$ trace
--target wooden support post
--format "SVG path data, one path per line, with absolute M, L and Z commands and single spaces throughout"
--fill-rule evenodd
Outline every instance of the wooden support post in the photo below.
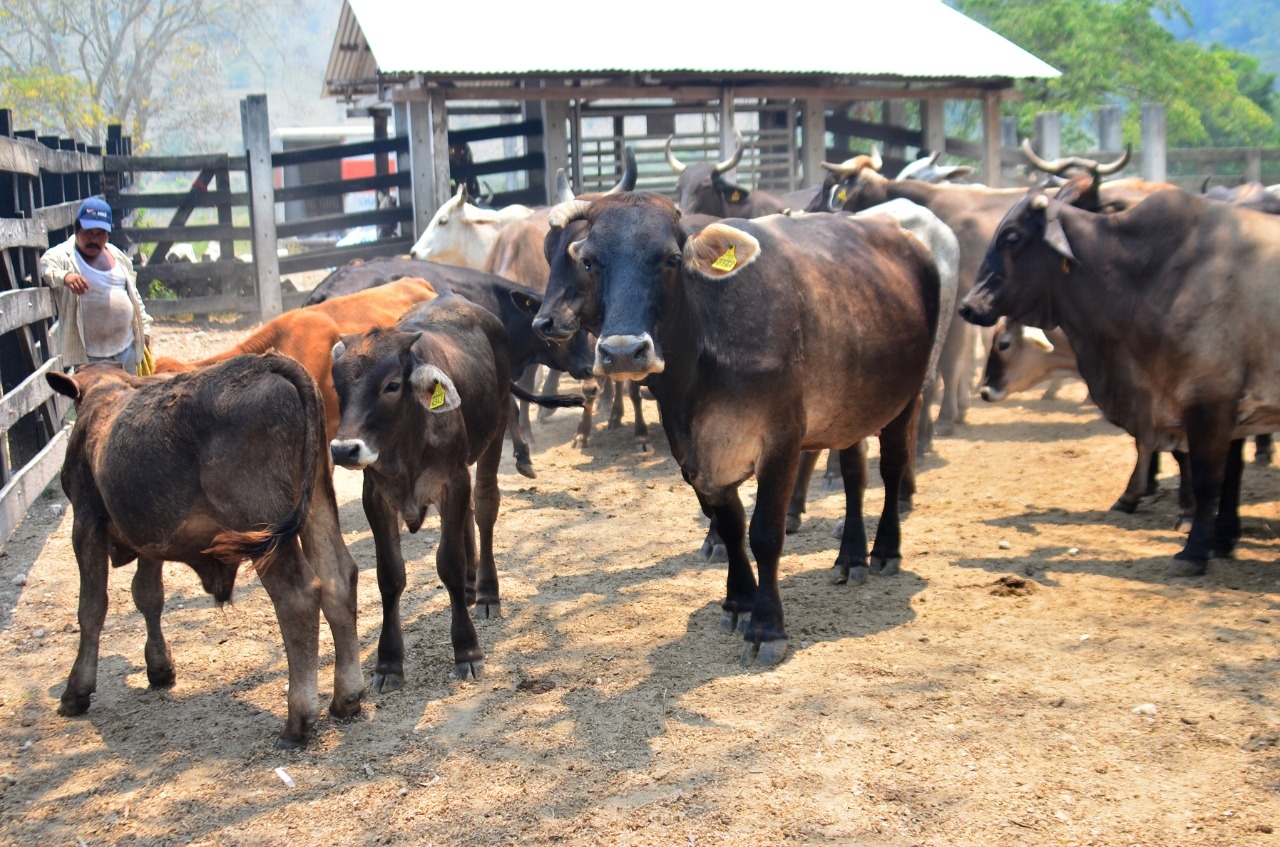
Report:
M 1042 158 L 1050 160 L 1062 157 L 1061 146 L 1061 112 L 1039 112 L 1035 118 L 1035 150 Z
M 451 196 L 447 127 L 447 116 L 444 92 L 438 89 L 430 89 L 425 100 L 410 100 L 408 109 L 409 155 L 411 168 L 414 215 L 414 239 L 420 237 L 436 212 Z
M 921 120 L 922 147 L 920 153 L 946 152 L 945 112 L 945 101 L 940 99 L 919 100 Z
M 905 126 L 905 100 L 894 99 L 883 101 L 882 106 L 882 122 L 886 127 L 901 128 Z M 886 167 L 896 175 L 906 163 L 906 153 L 904 144 L 886 141 L 882 156 L 886 159 Z
M 1123 109 L 1118 106 L 1105 106 L 1098 110 L 1099 143 L 1098 150 L 1105 152 L 1120 152 L 1124 150 L 1123 139 Z
M 720 146 L 720 161 L 726 161 L 732 156 L 736 148 L 735 92 L 733 86 L 722 86 L 720 90 L 720 105 L 719 124 Z M 737 167 L 724 173 L 724 178 L 731 183 L 737 180 Z M 744 148 L 743 158 L 747 157 L 747 152 Z
M 991 187 L 1000 187 L 1001 181 L 1000 110 L 1001 94 L 997 91 L 984 92 L 983 102 L 983 181 Z
M 827 158 L 825 102 L 820 100 L 805 100 L 800 103 L 802 111 L 801 137 L 802 148 L 801 153 L 802 185 L 820 185 L 822 181 L 822 171 L 819 164 Z
M 280 280 L 273 169 L 271 158 L 269 114 L 266 95 L 250 95 L 241 101 L 242 132 L 246 154 L 253 252 L 260 320 L 265 322 L 279 316 L 283 310 Z
M 564 100 L 544 100 L 540 102 L 543 125 L 544 158 L 545 164 L 543 171 L 546 202 L 550 204 L 554 202 L 554 175 L 557 170 L 562 168 L 570 172 L 568 124 L 569 120 L 569 103 Z M 573 180 L 575 185 L 581 185 L 581 175 L 574 173 Z
M 1142 117 L 1142 144 L 1141 177 L 1149 181 L 1165 181 L 1167 177 L 1167 140 L 1165 110 L 1163 104 L 1144 104 L 1141 111 Z
M 1261 150 L 1257 148 L 1251 148 L 1246 151 L 1244 164 L 1243 177 L 1246 182 L 1261 182 L 1262 176 L 1262 161 Z

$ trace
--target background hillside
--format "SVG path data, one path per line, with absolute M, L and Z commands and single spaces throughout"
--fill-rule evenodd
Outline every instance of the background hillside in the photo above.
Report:
M 1188 37 L 1205 46 L 1218 43 L 1254 57 L 1259 60 L 1264 71 L 1273 73 L 1280 72 L 1280 43 L 1275 40 L 1274 33 L 1280 30 L 1280 0 L 1234 0 L 1227 2 L 1220 0 L 1182 0 L 1184 6 L 1191 15 L 1193 24 L 1190 28 L 1180 21 L 1165 22 L 1169 29 L 1180 38 Z

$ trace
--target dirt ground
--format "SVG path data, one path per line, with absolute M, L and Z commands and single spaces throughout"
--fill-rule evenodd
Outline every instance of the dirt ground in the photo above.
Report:
M 66 720 L 54 712 L 77 647 L 77 581 L 66 500 L 54 485 L 0 553 L 0 843 L 42 845 L 598 845 L 821 844 L 867 847 L 990 847 L 994 845 L 1280 845 L 1280 467 L 1247 467 L 1243 537 L 1234 561 L 1215 560 L 1204 579 L 1168 579 L 1162 574 L 1182 539 L 1174 530 L 1176 475 L 1133 516 L 1108 511 L 1132 467 L 1132 443 L 1104 422 L 1076 383 L 1056 402 L 1025 393 L 1002 405 L 975 405 L 965 425 L 922 464 L 917 507 L 905 523 L 903 573 L 855 587 L 828 584 L 842 499 L 815 479 L 805 526 L 788 540 L 780 574 L 792 649 L 776 669 L 743 669 L 740 638 L 717 630 L 725 570 L 695 557 L 705 525 L 656 425 L 652 453 L 637 453 L 629 431 L 597 430 L 592 447 L 572 449 L 572 414 L 535 424 L 537 481 L 518 476 L 506 458 L 496 542 L 505 618 L 479 624 L 487 675 L 477 683 L 453 679 L 447 602 L 434 572 L 435 518 L 405 543 L 410 583 L 403 600 L 408 683 L 396 693 L 368 696 L 361 716 L 345 723 L 324 716 L 309 747 L 298 753 L 272 749 L 286 712 L 284 653 L 265 590 L 244 573 L 232 605 L 218 610 L 186 566 L 167 566 L 166 628 L 179 679 L 173 690 L 148 690 L 142 651 L 145 628 L 129 597 L 130 569 L 113 575 L 96 699 L 86 716 Z M 360 507 L 358 475 L 336 471 L 347 543 L 360 566 L 360 632 L 368 675 L 380 621 L 372 541 Z M 156 330 L 157 352 L 192 357 L 228 347 L 248 330 L 168 324 Z M 332 686 L 332 643 L 322 626 L 320 691 Z M 868 515 L 878 514 L 880 489 L 868 494 Z

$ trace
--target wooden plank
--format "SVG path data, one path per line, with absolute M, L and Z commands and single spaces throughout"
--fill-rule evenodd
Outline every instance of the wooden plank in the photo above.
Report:
M 46 288 L 25 288 L 0 293 L 0 334 L 7 333 L 41 319 L 51 319 L 54 315 L 53 292 Z
M 216 171 L 212 168 L 207 168 L 200 171 L 198 175 L 193 179 L 187 198 L 175 211 L 169 223 L 169 229 L 184 227 L 194 207 L 195 200 L 208 194 L 208 187 Z M 164 258 L 173 245 L 171 240 L 160 239 L 151 253 L 151 260 L 155 260 L 157 256 Z
M 156 209 L 175 208 L 183 204 L 190 196 L 189 192 L 174 192 L 172 193 L 137 194 L 120 195 L 113 208 L 123 213 L 141 208 Z M 193 206 L 203 208 L 212 208 L 222 201 L 222 196 L 211 193 L 194 199 Z M 234 206 L 245 206 L 248 202 L 248 192 L 233 192 L 223 196 Z
M 476 128 L 452 131 L 448 133 L 449 144 L 470 143 L 476 141 L 496 139 L 530 135 L 542 135 L 543 125 L 540 119 L 534 118 L 515 123 L 508 123 Z
M 232 294 L 220 294 L 203 297 L 159 300 L 145 300 L 147 311 L 154 317 L 169 317 L 186 314 L 213 314 L 234 313 L 255 315 L 260 310 L 256 296 L 240 296 Z M 299 308 L 310 292 L 282 292 L 280 296 L 283 309 Z
M 102 170 L 109 172 L 199 171 L 208 168 L 227 168 L 233 171 L 246 171 L 246 156 L 230 156 L 224 153 L 219 154 L 202 154 L 182 156 L 104 156 Z
M 239 240 L 248 240 L 251 236 L 251 228 L 243 226 L 223 226 L 215 224 L 204 225 L 171 227 L 124 227 L 123 234 L 133 243 L 150 243 L 164 241 L 186 241 L 191 242 L 220 240 L 224 238 Z
M 55 205 L 42 207 L 35 210 L 35 217 L 45 225 L 46 230 L 52 232 L 73 227 L 76 213 L 82 200 L 72 200 Z
M 45 249 L 49 246 L 48 239 L 48 232 L 43 223 L 35 219 L 0 219 L 0 250 L 5 250 L 17 248 L 32 248 Z
M 407 171 L 401 173 L 307 184 L 276 189 L 276 202 L 283 202 L 362 192 L 395 188 L 407 188 L 411 186 L 411 174 Z
M 407 254 L 413 243 L 412 239 L 386 239 L 347 247 L 311 251 L 280 258 L 281 274 L 294 273 L 331 267 L 336 268 L 358 259 L 365 260 L 390 257 Z
M 232 260 L 221 260 L 217 262 L 186 262 L 172 263 L 158 262 L 137 268 L 137 278 L 140 288 L 154 280 L 163 282 L 190 283 L 205 281 L 221 281 L 234 280 L 239 284 L 247 283 L 253 279 L 253 264 Z
M 275 152 L 271 157 L 272 168 L 372 155 L 379 153 L 400 153 L 408 150 L 408 140 L 406 136 L 397 136 L 388 139 L 310 147 L 295 150 Z
M 68 428 L 64 428 L 58 431 L 48 444 L 0 490 L 0 543 L 7 541 L 37 498 L 60 471 L 66 453 Z
M 266 95 L 250 95 L 241 101 L 242 135 L 248 163 L 248 181 L 251 198 L 250 204 L 252 239 L 252 251 L 255 259 L 256 287 L 259 299 L 259 318 L 266 322 L 281 314 L 280 279 L 277 251 L 278 237 L 276 226 L 274 188 L 268 107 Z
M 0 430 L 6 431 L 24 416 L 38 409 L 55 394 L 45 378 L 45 374 L 60 368 L 60 359 L 56 357 L 47 361 L 11 390 L 0 397 Z
M 324 232 L 334 232 L 361 226 L 387 224 L 413 220 L 413 210 L 407 207 L 394 207 L 392 208 L 342 214 L 322 216 L 277 224 L 277 232 L 280 239 Z
M 0 135 L 0 171 L 34 177 L 39 176 L 40 170 L 40 164 L 36 147 L 40 146 L 24 139 L 18 139 Z

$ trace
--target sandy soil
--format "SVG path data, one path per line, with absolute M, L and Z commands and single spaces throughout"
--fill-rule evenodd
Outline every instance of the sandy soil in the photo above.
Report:
M 405 545 L 411 573 L 403 604 L 409 682 L 401 692 L 370 696 L 360 717 L 344 723 L 325 717 L 307 750 L 282 754 L 272 747 L 285 715 L 285 660 L 266 591 L 245 573 L 232 605 L 219 611 L 184 565 L 167 567 L 166 625 L 179 679 L 173 690 L 148 691 L 142 653 L 144 627 L 129 598 L 129 572 L 114 573 L 95 704 L 83 718 L 62 719 L 54 712 L 77 646 L 77 583 L 66 500 L 55 487 L 41 499 L 0 555 L 0 843 L 38 845 L 570 844 L 579 845 L 831 844 L 870 847 L 1032 845 L 1280 845 L 1280 568 L 1280 468 L 1249 466 L 1245 480 L 1244 536 L 1234 561 L 1214 561 L 1205 579 L 1166 579 L 1162 573 L 1177 548 L 1175 476 L 1133 516 L 1108 511 L 1132 465 L 1132 443 L 1100 419 L 1077 383 L 1055 402 L 1028 393 L 1000 406 L 984 405 L 922 465 L 917 508 L 904 525 L 904 573 L 856 587 L 828 585 L 842 498 L 815 480 L 806 526 L 787 541 L 781 584 L 792 641 L 790 656 L 775 670 L 743 669 L 740 639 L 717 630 L 724 569 L 696 558 L 704 524 L 656 426 L 653 453 L 636 453 L 629 432 L 598 429 L 591 448 L 573 450 L 571 414 L 536 426 L 538 480 L 525 479 L 505 460 L 497 541 L 505 618 L 479 624 L 488 673 L 479 683 L 452 679 L 447 603 L 434 573 L 435 518 Z M 336 472 L 347 542 L 360 567 L 360 637 L 368 674 L 380 619 L 372 543 L 359 503 L 359 476 Z M 156 349 L 185 357 L 223 349 L 248 330 L 169 325 L 157 328 Z M 331 686 L 332 644 L 322 629 L 321 692 Z

